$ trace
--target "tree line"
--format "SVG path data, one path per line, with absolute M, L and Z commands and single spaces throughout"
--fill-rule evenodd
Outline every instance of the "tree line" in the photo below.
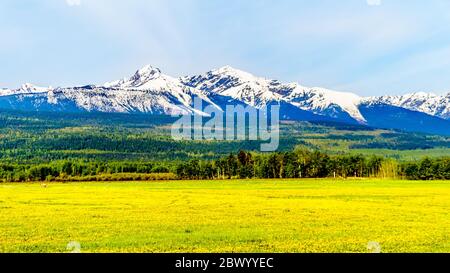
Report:
M 62 160 L 49 163 L 35 164 L 22 164 L 16 163 L 4 164 L 0 164 L 0 181 L 9 182 L 49 181 L 115 181 L 138 180 L 161 180 L 174 179 L 173 170 L 173 164 L 165 163 L 143 162 L 131 162 L 125 161 L 109 162 L 78 160 L 73 161 L 67 160 Z M 159 174 L 167 174 L 165 177 Z
M 450 157 L 444 157 L 435 159 L 425 158 L 418 162 L 412 162 L 403 164 L 400 171 L 406 179 L 415 180 L 450 180 Z
M 398 178 L 416 180 L 433 180 L 442 179 L 450 180 L 450 157 L 436 158 L 428 158 L 415 162 L 403 162 L 378 156 L 350 155 L 331 155 L 318 151 L 303 149 L 298 149 L 291 152 L 282 152 L 265 154 L 243 151 L 213 160 L 194 160 L 179 162 L 168 161 L 158 162 L 124 161 L 64 160 L 38 164 L 26 163 L 0 163 L 0 181 L 9 182 L 44 181 L 108 181 L 190 179 L 194 180 L 207 179 L 236 179 L 259 178 L 264 179 L 287 178 L 345 178 L 352 177 L 363 178 L 367 177 L 390 178 Z
M 432 159 L 426 158 L 418 162 L 399 162 L 395 160 L 377 156 L 351 155 L 338 155 L 332 156 L 318 151 L 296 150 L 292 152 L 284 152 L 269 154 L 258 154 L 244 151 L 224 157 L 215 161 L 205 161 L 193 160 L 180 164 L 176 169 L 176 175 L 181 179 L 226 179 L 239 178 L 243 179 L 250 178 L 272 179 L 277 178 L 325 178 L 329 177 L 340 178 L 354 177 L 359 178 L 375 177 L 380 178 L 399 178 L 415 180 L 425 180 L 450 179 L 450 157 Z

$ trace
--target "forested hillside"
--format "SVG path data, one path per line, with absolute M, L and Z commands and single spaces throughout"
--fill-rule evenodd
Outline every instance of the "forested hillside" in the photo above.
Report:
M 282 122 L 279 152 L 272 154 L 259 154 L 260 141 L 174 141 L 170 135 L 170 128 L 174 119 L 166 116 L 157 116 L 122 114 L 72 114 L 9 112 L 2 111 L 0 115 L 0 179 L 6 181 L 52 180 L 73 180 L 82 177 L 97 180 L 101 176 L 119 180 L 134 179 L 173 179 L 175 175 L 192 178 L 201 177 L 227 178 L 232 177 L 319 177 L 326 176 L 349 177 L 380 176 L 380 162 L 395 162 L 396 166 L 402 166 L 408 162 L 417 162 L 425 157 L 442 158 L 450 154 L 450 137 L 407 133 L 398 131 L 380 130 L 358 125 L 350 125 L 330 123 Z M 232 155 L 237 155 L 239 151 L 244 151 L 252 156 L 253 164 L 251 170 L 237 170 L 233 164 L 227 167 L 227 171 L 219 165 Z M 211 174 L 191 174 L 184 170 L 190 164 L 205 164 Z M 298 151 L 302 152 L 314 166 L 292 165 L 289 161 L 299 162 Z M 325 158 L 325 167 L 317 163 L 316 156 Z M 128 177 L 123 174 L 147 174 L 143 177 L 135 176 Z M 172 173 L 163 177 L 155 177 L 157 173 Z M 398 175 L 405 176 L 405 168 Z M 410 166 L 409 171 L 413 172 L 414 166 Z M 424 175 L 417 175 L 418 179 Z

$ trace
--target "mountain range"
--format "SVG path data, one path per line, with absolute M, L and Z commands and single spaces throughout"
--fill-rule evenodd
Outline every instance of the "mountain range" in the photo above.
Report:
M 158 115 L 187 114 L 208 115 L 200 109 L 195 109 L 193 103 L 195 97 L 201 98 L 205 105 L 210 105 L 222 111 L 228 104 L 237 104 L 259 108 L 274 104 L 281 105 L 281 118 L 289 120 L 322 121 L 365 125 L 373 127 L 438 134 L 450 135 L 450 92 L 446 96 L 420 92 L 399 96 L 361 97 L 352 93 L 335 91 L 323 88 L 303 86 L 297 83 L 283 83 L 279 81 L 255 76 L 249 73 L 227 66 L 199 75 L 176 78 L 163 74 L 160 69 L 148 65 L 137 71 L 130 77 L 100 85 L 91 85 L 76 87 L 54 88 L 50 87 L 46 88 L 25 84 L 19 89 L 0 89 L 0 109 L 31 111 L 137 113 Z

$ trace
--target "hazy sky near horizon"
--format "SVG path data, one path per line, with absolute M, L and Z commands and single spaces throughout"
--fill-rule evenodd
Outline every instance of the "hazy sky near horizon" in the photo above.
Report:
M 44 86 L 66 86 L 102 83 L 129 76 L 146 63 L 158 67 L 166 74 L 173 76 L 193 75 L 226 65 L 247 71 L 256 75 L 309 86 L 318 86 L 343 91 L 351 91 L 363 96 L 406 93 L 416 91 L 442 93 L 450 91 L 450 0 L 280 0 L 91 0 L 1 0 L 0 5 L 0 87 L 15 88 L 26 82 Z

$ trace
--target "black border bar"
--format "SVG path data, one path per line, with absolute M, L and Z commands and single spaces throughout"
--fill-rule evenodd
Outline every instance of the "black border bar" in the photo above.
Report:
M 102 272 L 110 270 L 129 272 L 172 272 L 176 273 L 191 272 L 261 272 L 265 273 L 280 272 L 312 272 L 326 270 L 334 271 L 339 270 L 365 272 L 370 269 L 385 272 L 394 266 L 404 270 L 415 270 L 426 265 L 440 266 L 442 268 L 449 268 L 450 254 L 269 254 L 189 254 L 184 254 L 0 254 L 0 264 L 17 270 L 23 267 L 46 270 L 51 268 L 63 272 L 68 269 L 80 272 L 95 270 Z M 181 263 L 184 267 L 176 267 Z M 208 266 L 204 267 L 207 260 Z

